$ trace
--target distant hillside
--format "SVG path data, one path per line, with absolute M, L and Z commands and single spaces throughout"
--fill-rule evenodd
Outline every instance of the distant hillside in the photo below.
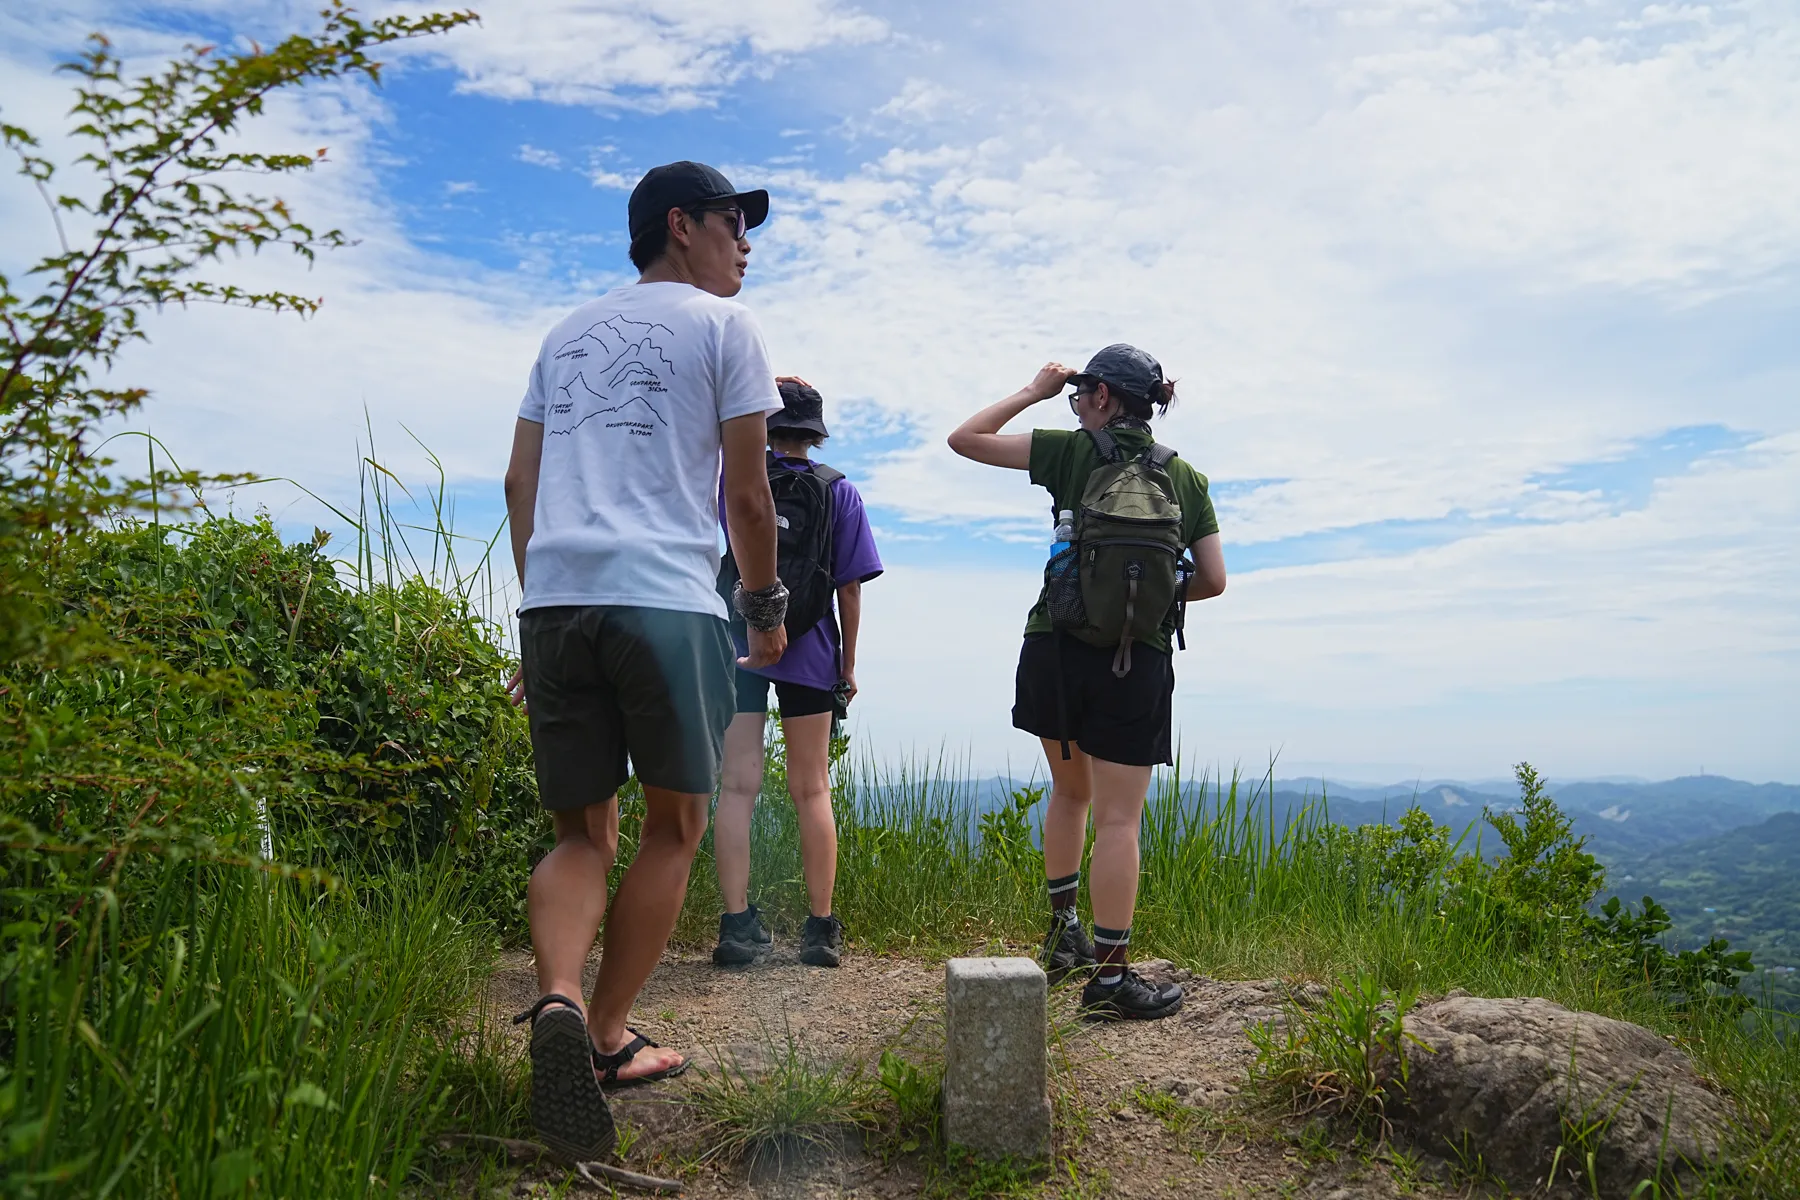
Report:
M 1622 900 L 1637 903 L 1645 893 L 1654 897 L 1675 919 L 1680 948 L 1694 948 L 1715 935 L 1728 938 L 1735 949 L 1751 949 L 1759 965 L 1800 968 L 1800 813 L 1779 813 L 1760 823 L 1655 851 L 1609 872 L 1609 884 Z
M 1781 812 L 1800 811 L 1800 786 L 1779 783 L 1753 784 L 1719 776 L 1707 775 L 1684 777 L 1655 783 L 1574 782 L 1556 785 L 1553 790 L 1565 807 L 1599 811 L 1612 807 L 1633 808 L 1655 804 L 1673 805 L 1686 804 L 1726 805 L 1750 811 L 1759 819 Z
M 1754 825 L 1775 813 L 1800 812 L 1800 785 L 1754 784 L 1709 774 L 1656 782 L 1571 782 L 1552 785 L 1550 792 L 1572 819 L 1575 831 L 1589 839 L 1587 849 L 1612 869 L 1664 848 Z M 1378 820 L 1385 809 L 1390 821 L 1415 800 L 1440 823 L 1460 830 L 1486 806 L 1502 811 L 1516 802 L 1516 796 L 1491 781 L 1476 787 L 1447 780 L 1373 787 L 1316 780 L 1277 780 L 1277 793 L 1319 794 L 1323 786 L 1333 819 L 1355 824 Z

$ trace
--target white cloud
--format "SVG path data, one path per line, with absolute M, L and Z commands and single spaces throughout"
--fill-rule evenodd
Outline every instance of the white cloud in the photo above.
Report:
M 906 81 L 900 91 L 873 111 L 874 115 L 909 120 L 928 120 L 938 117 L 957 101 L 955 92 L 932 81 L 920 78 L 911 78 Z
M 456 32 L 423 51 L 463 72 L 465 91 L 507 100 L 531 99 L 653 112 L 701 107 L 714 103 L 721 91 L 745 76 L 767 71 L 784 59 L 834 45 L 858 45 L 883 39 L 889 30 L 883 21 L 834 0 L 744 0 L 725 6 L 703 0 L 506 0 L 483 7 L 481 27 Z M 397 11 L 428 12 L 430 5 L 406 4 Z
M 637 173 L 629 174 L 612 164 L 618 157 L 618 148 L 610 143 L 590 148 L 586 176 L 595 188 L 629 191 L 636 186 Z
M 517 156 L 518 160 L 530 165 L 551 169 L 561 169 L 563 162 L 561 156 L 552 150 L 540 148 L 527 143 L 520 146 Z

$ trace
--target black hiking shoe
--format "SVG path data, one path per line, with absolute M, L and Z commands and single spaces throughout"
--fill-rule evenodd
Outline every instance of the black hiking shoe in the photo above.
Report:
M 1127 967 L 1120 983 L 1112 988 L 1099 985 L 1097 976 L 1084 986 L 1081 1001 L 1085 1015 L 1096 1020 L 1152 1020 L 1170 1016 L 1182 1009 L 1183 991 L 1179 984 L 1171 983 L 1159 987 L 1151 985 Z
M 583 1015 L 570 999 L 553 993 L 540 999 L 531 1009 L 515 1018 L 515 1024 L 531 1021 L 531 1112 L 533 1124 L 542 1142 L 556 1155 L 569 1162 L 592 1162 L 609 1158 L 617 1142 L 616 1125 L 595 1073 L 593 1045 Z
M 843 946 L 843 924 L 834 914 L 822 918 L 809 915 L 805 924 L 799 957 L 801 962 L 809 965 L 834 968 L 840 965 Z
M 751 903 L 742 914 L 721 914 L 719 939 L 711 958 L 716 966 L 742 966 L 752 964 L 767 956 L 772 948 L 772 935 L 763 923 L 755 905 Z
M 1092 969 L 1097 963 L 1094 946 L 1078 920 L 1067 921 L 1057 918 L 1045 940 L 1041 955 L 1041 962 L 1050 985 L 1054 986 L 1076 972 Z

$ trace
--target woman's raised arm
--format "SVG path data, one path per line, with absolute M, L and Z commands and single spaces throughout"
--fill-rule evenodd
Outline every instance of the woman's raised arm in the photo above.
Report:
M 1052 362 L 1040 369 L 1033 381 L 1012 395 L 977 412 L 950 434 L 947 440 L 950 448 L 959 455 L 989 465 L 1020 470 L 1029 469 L 1031 434 L 1003 434 L 999 432 L 1009 421 L 1034 404 L 1057 395 L 1074 372 L 1061 364 Z

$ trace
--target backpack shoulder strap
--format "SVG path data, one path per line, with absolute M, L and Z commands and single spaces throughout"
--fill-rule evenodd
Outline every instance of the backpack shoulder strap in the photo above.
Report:
M 1152 466 L 1166 470 L 1169 463 L 1177 457 L 1177 453 L 1173 448 L 1157 443 L 1153 443 L 1146 453 L 1145 458 Z
M 828 485 L 846 477 L 843 473 L 823 463 L 813 463 L 810 468 L 810 473 Z
M 1103 462 L 1111 463 L 1120 461 L 1123 456 L 1117 441 L 1106 428 L 1094 430 L 1086 430 L 1096 450 Z

